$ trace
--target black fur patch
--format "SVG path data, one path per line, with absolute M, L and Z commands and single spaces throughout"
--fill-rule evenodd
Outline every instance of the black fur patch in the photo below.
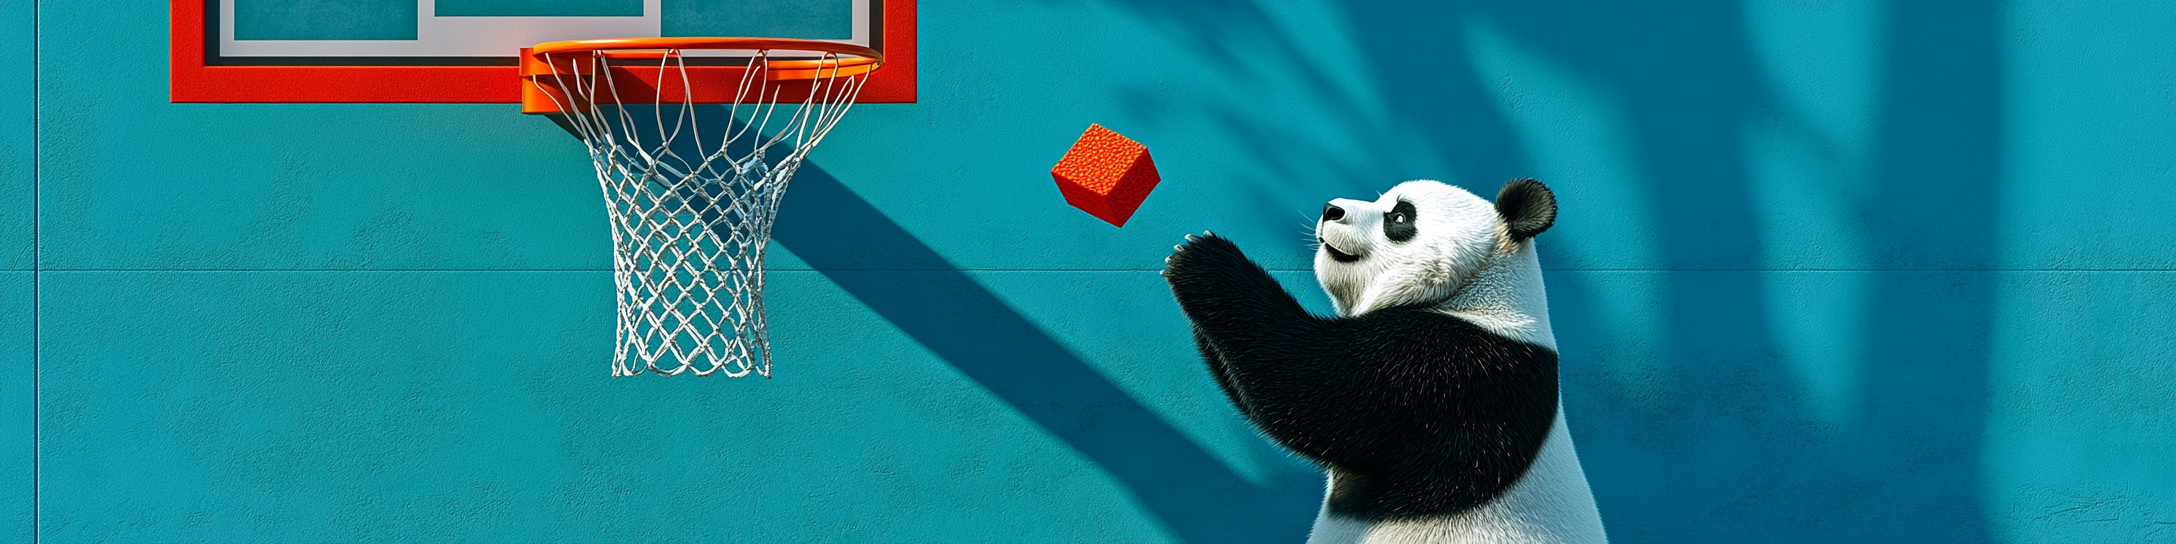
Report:
M 1400 199 L 1389 213 L 1384 216 L 1382 223 L 1385 236 L 1395 242 L 1406 242 L 1417 236 L 1417 210 L 1413 204 Z
M 1547 348 L 1493 334 L 1469 322 L 1416 307 L 1384 309 L 1353 317 L 1323 318 L 1308 313 L 1280 285 L 1224 238 L 1194 237 L 1171 257 L 1164 273 L 1194 329 L 1198 347 L 1221 388 L 1248 419 L 1275 440 L 1341 475 L 1327 502 L 1331 514 L 1367 520 L 1407 519 L 1455 514 L 1497 499 L 1529 469 L 1553 423 L 1557 401 L 1557 355 Z
M 1495 203 L 1495 207 L 1511 234 L 1513 242 L 1521 242 L 1530 239 L 1551 227 L 1557 215 L 1558 207 L 1552 191 L 1540 182 L 1532 179 L 1518 179 L 1507 183 L 1500 191 Z

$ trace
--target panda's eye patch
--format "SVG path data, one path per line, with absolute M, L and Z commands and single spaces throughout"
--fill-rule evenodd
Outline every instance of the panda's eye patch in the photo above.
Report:
M 1386 214 L 1383 224 L 1384 236 L 1395 242 L 1402 242 L 1409 241 L 1417 235 L 1417 216 L 1415 206 L 1409 202 L 1401 200 Z

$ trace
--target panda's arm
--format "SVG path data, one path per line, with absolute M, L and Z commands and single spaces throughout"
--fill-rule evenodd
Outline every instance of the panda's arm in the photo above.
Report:
M 1251 418 L 1254 412 L 1248 402 L 1232 381 L 1227 365 L 1204 334 L 1197 330 L 1194 335 L 1196 345 L 1210 371 L 1220 388 L 1241 413 Z
M 1213 332 L 1204 328 L 1210 321 L 1195 316 L 1208 312 L 1223 312 L 1232 317 L 1244 319 L 1248 316 L 1272 316 L 1276 320 L 1308 322 L 1319 320 L 1306 311 L 1278 284 L 1227 240 L 1211 234 L 1199 237 L 1188 236 L 1189 243 L 1167 260 L 1166 276 L 1177 273 L 1183 277 L 1169 277 L 1182 307 L 1194 324 L 1196 344 L 1210 372 L 1229 399 L 1245 415 L 1253 419 L 1256 413 L 1246 394 L 1233 380 L 1229 364 L 1218 348 L 1214 337 L 1237 338 L 1232 327 L 1227 326 Z M 1280 328 L 1285 325 L 1262 323 L 1258 327 Z M 1180 293 L 1182 284 L 1189 286 Z
M 1405 349 L 1397 336 L 1408 331 L 1370 330 L 1374 321 L 1332 320 L 1311 315 L 1269 275 L 1226 239 L 1210 235 L 1192 238 L 1167 260 L 1166 276 L 1183 311 L 1192 322 L 1205 359 L 1222 386 L 1250 419 L 1282 444 L 1319 461 L 1340 465 L 1373 465 L 1372 456 L 1388 453 L 1364 443 L 1366 436 L 1383 436 L 1355 426 L 1374 422 L 1395 423 L 1374 415 L 1383 406 L 1363 400 L 1394 393 L 1383 389 L 1382 367 L 1353 363 L 1413 356 L 1376 351 Z

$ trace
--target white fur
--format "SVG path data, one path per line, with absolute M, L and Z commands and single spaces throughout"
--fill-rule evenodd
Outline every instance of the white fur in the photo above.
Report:
M 1462 318 L 1496 334 L 1543 346 L 1554 352 L 1557 348 L 1549 322 L 1545 290 L 1533 240 L 1527 240 L 1510 255 L 1498 255 L 1446 301 L 1436 307 L 1435 311 Z
M 1543 281 L 1533 240 L 1514 243 L 1492 204 L 1460 188 L 1431 180 L 1403 182 L 1373 202 L 1341 199 L 1330 203 L 1346 210 L 1343 219 L 1318 223 L 1317 234 L 1321 242 L 1342 252 L 1363 257 L 1356 263 L 1337 262 L 1327 251 L 1317 250 L 1315 273 L 1341 316 L 1352 316 L 1387 307 L 1428 303 L 1437 312 L 1461 318 L 1497 334 L 1556 350 Z M 1444 518 L 1375 523 L 1329 515 L 1326 502 L 1309 540 L 1310 544 L 1386 543 L 1606 543 L 1599 514 L 1568 434 L 1560 402 L 1551 430 L 1530 470 L 1501 497 L 1473 510 Z M 1387 239 L 1380 223 L 1401 198 L 1417 207 L 1417 237 L 1402 243 Z
M 1461 189 L 1433 181 L 1412 181 L 1400 184 L 1373 202 L 1339 199 L 1330 203 L 1346 210 L 1343 220 L 1318 222 L 1317 236 L 1323 243 L 1342 252 L 1361 256 L 1359 263 L 1336 262 L 1327 251 L 1318 251 L 1315 264 L 1318 280 L 1329 293 L 1340 315 L 1356 315 L 1380 308 L 1444 300 L 1487 264 L 1502 238 L 1493 205 Z M 1393 242 L 1384 236 L 1381 221 L 1400 199 L 1412 202 L 1421 210 L 1416 219 L 1419 236 L 1406 242 Z
M 1339 251 L 1362 256 L 1360 262 L 1346 263 L 1335 261 L 1328 251 L 1317 250 L 1315 261 L 1316 274 L 1340 315 L 1351 316 L 1382 308 L 1421 303 L 1434 303 L 1437 311 L 1462 318 L 1504 336 L 1556 349 L 1548 318 L 1545 291 L 1532 239 L 1514 244 L 1492 204 L 1460 188 L 1434 181 L 1422 180 L 1402 183 L 1373 202 L 1339 199 L 1330 203 L 1346 210 L 1344 219 L 1318 223 L 1317 234 L 1322 243 Z M 1418 237 L 1402 243 L 1387 239 L 1380 224 L 1384 216 L 1402 199 L 1416 204 Z
M 1576 455 L 1560 405 L 1558 415 L 1535 463 L 1501 498 L 1466 512 L 1442 518 L 1375 523 L 1329 515 L 1326 506 L 1319 514 L 1308 544 L 1413 544 L 1516 543 L 1520 544 L 1605 543 L 1607 539 L 1595 502 Z

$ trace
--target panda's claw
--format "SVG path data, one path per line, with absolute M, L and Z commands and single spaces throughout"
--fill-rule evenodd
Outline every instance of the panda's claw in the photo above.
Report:
M 1187 242 L 1194 242 L 1199 240 L 1200 238 L 1198 235 L 1188 234 L 1184 237 Z

